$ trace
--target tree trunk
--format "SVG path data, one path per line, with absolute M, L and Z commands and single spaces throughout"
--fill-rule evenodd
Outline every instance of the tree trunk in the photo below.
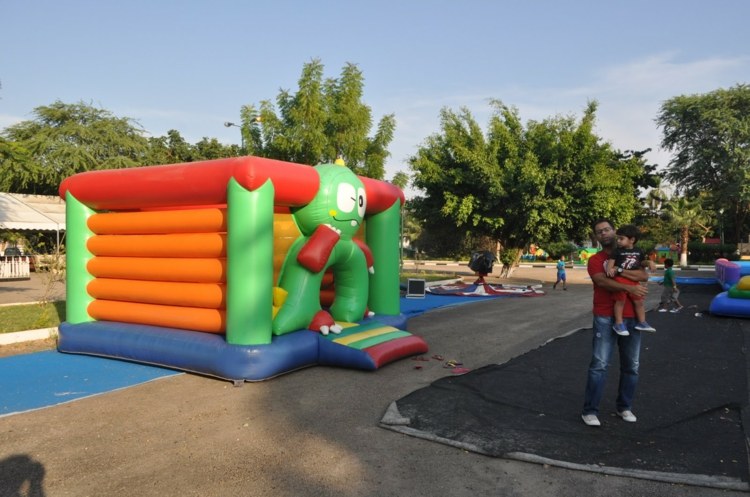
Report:
M 511 277 L 514 271 L 517 267 L 523 253 L 523 249 L 504 249 L 508 251 L 512 250 L 514 252 L 512 262 L 508 263 L 509 264 L 503 263 L 500 275 L 500 278 L 507 278 Z
M 688 265 L 688 253 L 689 231 L 689 226 L 683 226 L 681 229 L 681 245 L 680 262 L 680 266 L 684 268 Z

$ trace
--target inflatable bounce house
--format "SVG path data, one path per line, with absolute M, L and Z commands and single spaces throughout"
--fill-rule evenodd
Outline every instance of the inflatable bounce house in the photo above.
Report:
M 254 157 L 241 157 L 191 163 L 86 172 L 64 179 L 59 192 L 66 201 L 67 247 L 67 320 L 59 328 L 59 351 L 95 355 L 165 366 L 240 382 L 261 380 L 310 365 L 332 365 L 372 370 L 402 357 L 427 352 L 427 343 L 402 329 L 406 322 L 400 312 L 399 260 L 400 210 L 404 200 L 401 190 L 388 183 L 357 176 L 341 163 L 309 166 Z
M 717 281 L 725 291 L 718 294 L 712 301 L 709 308 L 711 314 L 735 317 L 750 317 L 750 261 L 732 261 L 722 258 L 716 260 L 715 267 Z

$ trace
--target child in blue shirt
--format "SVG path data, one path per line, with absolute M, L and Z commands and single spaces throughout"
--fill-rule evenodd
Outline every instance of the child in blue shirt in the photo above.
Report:
M 557 284 L 562 282 L 564 290 L 567 290 L 566 281 L 565 258 L 565 256 L 561 256 L 556 265 L 557 271 L 557 279 L 553 286 L 553 290 L 556 289 Z

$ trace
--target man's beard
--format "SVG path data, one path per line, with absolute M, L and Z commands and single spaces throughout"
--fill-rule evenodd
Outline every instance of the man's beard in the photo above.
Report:
M 603 248 L 615 248 L 616 244 L 616 243 L 614 239 L 612 239 L 607 242 L 600 241 L 600 245 L 601 244 Z

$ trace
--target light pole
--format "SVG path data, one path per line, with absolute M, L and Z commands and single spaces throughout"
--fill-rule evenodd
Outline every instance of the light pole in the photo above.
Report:
M 720 207 L 719 211 L 720 215 L 720 241 L 721 245 L 723 246 L 724 244 L 724 240 L 723 221 L 723 217 L 724 209 Z M 723 251 L 723 247 L 722 248 Z
M 242 126 L 236 124 L 232 122 L 224 122 L 224 126 L 228 128 L 231 127 L 236 127 L 240 129 L 241 137 L 241 153 L 244 154 L 245 152 L 245 141 Z

